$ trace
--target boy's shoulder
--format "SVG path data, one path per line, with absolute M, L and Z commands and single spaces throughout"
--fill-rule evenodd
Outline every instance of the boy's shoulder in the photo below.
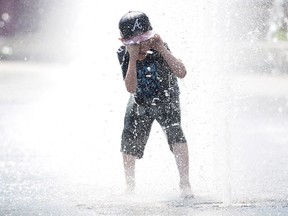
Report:
M 126 46 L 123 45 L 119 47 L 117 51 L 118 55 L 121 54 L 122 54 L 122 55 L 126 53 L 127 49 Z
M 126 62 L 127 64 L 128 60 L 128 52 L 127 47 L 123 45 L 124 46 L 120 46 L 117 51 L 117 53 L 118 59 L 121 65 Z

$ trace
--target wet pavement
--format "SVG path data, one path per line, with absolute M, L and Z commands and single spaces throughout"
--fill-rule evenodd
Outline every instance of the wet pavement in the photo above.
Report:
M 207 132 L 211 133 L 209 123 L 199 125 L 199 129 L 191 127 L 196 124 L 191 117 L 197 114 L 192 114 L 188 109 L 196 107 L 194 101 L 183 103 L 184 119 L 192 119 L 191 122 L 184 120 L 184 127 L 190 141 L 191 177 L 197 198 L 190 200 L 181 200 L 178 196 L 178 186 L 177 172 L 172 156 L 169 152 L 159 126 L 154 126 L 144 160 L 139 161 L 137 176 L 137 190 L 134 196 L 123 196 L 124 183 L 119 145 L 123 114 L 127 98 L 119 90 L 122 83 L 118 80 L 114 80 L 114 89 L 106 93 L 99 103 L 99 90 L 104 86 L 95 86 L 93 73 L 87 73 L 84 78 L 55 66 L 39 65 L 18 65 L 8 64 L 0 74 L 1 101 L 0 112 L 0 143 L 1 147 L 0 158 L 0 203 L 1 215 L 76 215 L 221 215 L 288 215 L 288 173 L 287 169 L 288 159 L 288 137 L 287 133 L 288 117 L 287 97 L 281 91 L 272 95 L 258 92 L 259 88 L 253 88 L 251 82 L 255 77 L 243 76 L 241 85 L 234 86 L 234 102 L 229 129 L 230 136 L 229 157 L 222 152 L 219 144 L 215 143 L 218 150 L 209 142 L 209 137 L 204 138 L 202 128 L 208 127 Z M 229 185 L 223 185 L 227 189 L 230 185 L 231 205 L 227 206 L 223 204 L 223 188 L 221 177 L 226 176 L 221 171 L 221 164 L 216 163 L 221 160 L 221 156 L 229 158 Z M 190 87 L 183 90 L 183 98 L 189 100 Z M 266 84 L 277 86 L 271 77 L 267 77 Z M 241 92 L 244 83 L 247 88 Z M 112 77 L 102 78 L 106 81 Z

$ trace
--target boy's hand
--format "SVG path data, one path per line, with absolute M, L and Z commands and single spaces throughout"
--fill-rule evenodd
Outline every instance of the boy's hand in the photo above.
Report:
M 128 51 L 131 59 L 137 60 L 138 58 L 138 57 L 140 50 L 140 45 L 138 44 L 135 44 L 127 46 Z
M 159 52 L 163 51 L 163 49 L 165 49 L 164 43 L 161 37 L 159 36 L 161 35 L 155 34 L 150 40 L 149 38 L 150 42 L 150 46 L 152 50 L 153 49 Z

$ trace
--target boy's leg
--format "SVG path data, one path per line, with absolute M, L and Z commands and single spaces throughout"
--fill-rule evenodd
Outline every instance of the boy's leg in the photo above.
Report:
M 175 157 L 176 162 L 179 173 L 180 180 L 180 184 L 181 196 L 184 197 L 194 197 L 193 193 L 192 192 L 189 177 L 189 154 L 188 147 L 187 143 L 180 143 L 178 144 L 174 144 L 172 148 L 173 148 L 173 152 Z
M 133 156 L 122 153 L 123 159 L 123 163 L 125 176 L 126 184 L 126 193 L 133 193 L 135 188 L 135 164 L 136 158 Z

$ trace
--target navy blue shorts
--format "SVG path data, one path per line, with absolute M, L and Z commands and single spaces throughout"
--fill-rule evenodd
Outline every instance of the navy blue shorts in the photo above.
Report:
M 179 144 L 187 142 L 182 129 L 181 124 L 181 114 L 179 101 L 179 97 L 175 97 L 171 98 L 170 102 L 160 103 L 156 105 L 145 106 L 141 106 L 137 104 L 132 96 L 131 96 L 128 103 L 125 116 L 124 123 L 124 128 L 122 133 L 121 148 L 122 153 L 134 156 L 137 158 L 142 158 L 143 156 L 145 147 L 151 130 L 152 124 L 155 120 L 160 124 L 165 134 L 171 151 L 173 152 L 172 144 Z

